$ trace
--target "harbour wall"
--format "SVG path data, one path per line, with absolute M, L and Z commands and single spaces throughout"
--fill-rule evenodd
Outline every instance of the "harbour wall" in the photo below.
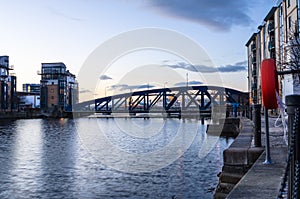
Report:
M 222 199 L 227 197 L 227 196 L 234 187 L 247 172 L 255 162 L 265 149 L 262 147 L 254 147 L 252 141 L 253 140 L 254 126 L 251 120 L 244 118 L 239 118 L 239 133 L 234 141 L 228 149 L 224 150 L 223 155 L 223 165 L 221 173 L 219 175 L 219 182 L 215 190 L 214 199 Z M 223 136 L 226 136 L 226 131 L 224 131 Z M 226 119 L 224 125 L 226 128 Z M 227 132 L 231 135 L 230 131 Z M 227 120 L 230 121 L 230 119 Z

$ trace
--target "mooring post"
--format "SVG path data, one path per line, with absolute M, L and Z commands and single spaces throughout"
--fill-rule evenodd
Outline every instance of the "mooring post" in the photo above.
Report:
M 233 114 L 236 119 L 237 116 L 238 108 L 238 104 L 236 103 L 234 103 L 232 104 L 233 108 Z
M 265 137 L 266 135 L 265 144 L 265 151 L 266 155 L 265 159 L 264 164 L 272 164 L 272 162 L 270 154 L 270 146 L 269 142 L 270 144 L 269 137 L 269 125 L 268 110 L 267 108 L 264 109 L 265 125 Z
M 286 97 L 286 102 L 288 118 L 288 122 L 289 146 L 294 148 L 290 151 L 293 151 L 293 153 L 290 164 L 289 172 L 288 193 L 288 198 L 291 199 L 291 198 L 300 199 L 300 185 L 299 187 L 300 182 L 299 177 L 300 179 L 300 171 L 299 173 L 300 162 L 300 120 L 299 118 L 295 118 L 295 113 L 298 108 L 299 111 L 300 107 L 300 95 L 289 95 L 287 96 Z
M 260 147 L 262 146 L 261 139 L 261 104 L 254 104 L 253 107 L 254 112 L 253 114 L 254 118 L 253 116 L 254 128 L 254 143 L 255 147 Z

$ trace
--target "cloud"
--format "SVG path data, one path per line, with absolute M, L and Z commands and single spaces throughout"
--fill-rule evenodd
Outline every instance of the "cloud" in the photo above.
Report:
M 82 94 L 85 93 L 91 93 L 91 91 L 87 89 L 83 89 L 78 92 Z
M 200 81 L 194 81 L 196 80 L 192 81 L 190 81 L 189 80 L 188 85 L 192 86 L 190 85 L 200 85 L 204 83 Z M 179 82 L 174 85 L 176 86 L 186 86 L 187 82 Z
M 225 65 L 225 66 L 214 67 L 202 65 L 194 65 L 183 62 L 179 62 L 175 64 L 168 64 L 162 65 L 175 69 L 183 69 L 194 72 L 208 73 L 223 72 L 221 73 L 231 72 L 235 72 L 246 71 L 247 69 L 247 61 L 241 61 L 243 62 L 238 62 L 234 64 Z
M 150 85 L 146 84 L 140 85 L 131 85 L 123 84 L 119 84 L 117 85 L 112 85 L 110 88 L 110 90 L 119 90 L 121 91 L 128 90 L 132 91 L 137 90 L 144 90 L 150 88 L 148 89 L 155 87 L 155 85 Z
M 219 67 L 218 70 L 221 72 L 235 72 L 246 71 L 247 69 L 247 61 L 242 61 L 244 62 L 238 62 L 232 65 L 228 65 Z
M 128 88 L 129 86 L 126 84 L 116 84 L 118 85 L 113 85 L 108 88 L 111 90 L 124 90 Z
M 68 15 L 62 12 L 61 12 L 55 8 L 54 8 L 50 6 L 47 7 L 51 14 L 52 13 L 54 15 L 65 18 L 66 19 L 74 21 L 82 21 L 83 19 L 71 16 Z
M 112 78 L 106 75 L 102 75 L 98 78 L 101 80 L 111 80 Z
M 212 30 L 227 31 L 231 29 L 233 25 L 240 26 L 248 26 L 253 21 L 247 13 L 249 9 L 251 2 L 247 1 L 235 0 L 184 0 L 186 1 L 178 0 L 167 1 L 165 0 L 153 0 L 148 2 L 148 7 L 152 8 L 160 14 L 195 22 L 205 26 Z

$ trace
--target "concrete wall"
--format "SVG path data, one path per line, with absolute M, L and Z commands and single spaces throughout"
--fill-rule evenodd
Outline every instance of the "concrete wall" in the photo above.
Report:
M 225 198 L 239 181 L 251 167 L 264 150 L 264 148 L 259 147 L 252 147 L 251 144 L 252 142 L 254 129 L 253 124 L 249 119 L 241 119 L 241 131 L 235 140 L 230 147 L 223 152 L 223 166 L 221 174 L 219 176 L 219 183 L 215 191 L 214 198 L 217 199 L 221 199 Z

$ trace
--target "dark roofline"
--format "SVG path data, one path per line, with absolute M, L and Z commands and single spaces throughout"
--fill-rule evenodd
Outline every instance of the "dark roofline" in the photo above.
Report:
M 264 19 L 265 23 L 266 22 L 273 16 L 275 12 L 278 7 L 272 7 L 271 9 Z
M 252 35 L 245 45 L 246 46 L 248 47 L 251 42 L 251 41 L 255 40 L 254 39 L 257 35 L 257 33 L 253 33 Z
M 261 29 L 265 26 L 264 25 L 260 25 L 259 27 L 258 25 L 258 30 L 263 30 Z
M 42 63 L 41 62 L 42 66 L 45 64 L 49 65 L 47 64 L 51 65 L 50 64 L 56 65 L 60 64 L 58 65 L 62 65 L 66 67 L 66 65 L 62 62 L 50 62 L 46 63 Z
M 27 96 L 32 95 L 36 96 L 40 95 L 40 92 L 29 92 L 17 91 L 17 95 L 20 96 Z

